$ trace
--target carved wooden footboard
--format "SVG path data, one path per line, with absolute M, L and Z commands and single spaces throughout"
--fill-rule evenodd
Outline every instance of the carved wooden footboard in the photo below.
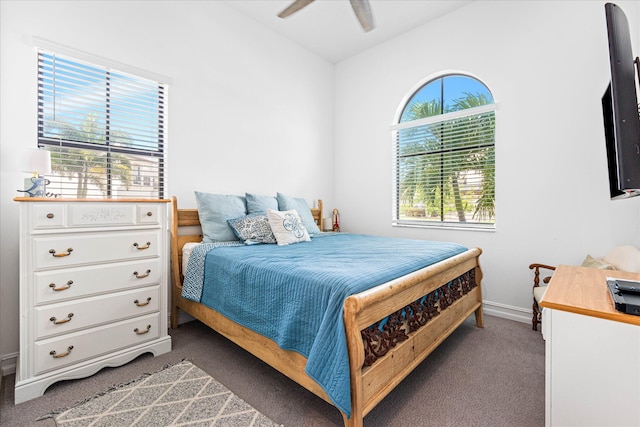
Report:
M 471 314 L 475 312 L 476 326 L 483 327 L 481 284 L 482 273 L 479 264 L 480 249 L 474 248 L 451 258 L 347 298 L 343 311 L 350 365 L 352 413 L 350 419 L 343 414 L 345 426 L 362 426 L 364 417 L 401 381 Z M 282 350 L 271 340 L 237 324 L 213 310 L 199 303 L 181 297 L 183 275 L 182 270 L 182 248 L 185 243 L 202 241 L 198 229 L 189 229 L 184 235 L 178 231 L 188 226 L 196 227 L 200 225 L 196 209 L 178 209 L 175 196 L 173 202 L 171 232 L 172 304 L 171 327 L 177 328 L 178 312 L 181 309 L 231 340 L 326 401 L 332 403 L 323 389 L 305 373 L 306 358 L 297 352 Z M 322 218 L 322 205 L 320 201 L 318 209 L 311 209 L 317 222 Z M 381 329 L 378 322 L 385 318 L 389 319 Z
M 345 425 L 362 426 L 362 418 L 368 413 L 471 314 L 475 313 L 477 327 L 483 327 L 481 285 L 481 272 L 478 261 L 481 250 L 477 248 L 364 292 L 346 298 L 344 310 L 344 319 L 348 343 L 351 377 L 352 420 L 345 420 Z M 371 334 L 371 325 L 391 314 L 391 319 L 403 317 L 399 312 L 405 310 L 408 306 L 410 312 L 391 327 L 397 330 L 404 329 L 402 339 L 392 338 L 391 349 L 369 366 L 365 366 L 365 350 L 362 335 Z M 410 309 L 417 304 L 422 307 Z M 415 302 L 423 300 L 423 304 Z

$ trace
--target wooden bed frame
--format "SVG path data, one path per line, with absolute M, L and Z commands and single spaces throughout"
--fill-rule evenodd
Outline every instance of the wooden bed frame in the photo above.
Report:
M 346 427 L 358 427 L 363 425 L 363 418 L 470 315 L 474 312 L 477 327 L 483 327 L 483 318 L 481 284 L 482 274 L 479 263 L 481 249 L 474 248 L 451 258 L 347 298 L 344 304 L 344 318 L 350 367 L 351 387 L 351 418 L 342 413 Z M 200 226 L 197 209 L 178 209 L 176 197 L 172 197 L 171 245 L 172 308 L 171 313 L 171 327 L 175 329 L 178 325 L 178 313 L 180 309 L 207 325 L 326 401 L 333 404 L 325 391 L 305 373 L 306 358 L 297 352 L 283 350 L 273 341 L 235 323 L 207 306 L 181 297 L 183 276 L 182 267 L 182 247 L 189 242 L 201 242 L 202 234 L 193 234 L 193 228 L 187 229 L 187 234 L 178 233 L 182 227 Z M 365 366 L 365 353 L 362 330 L 439 288 L 469 271 L 475 276 L 475 286 L 430 320 L 425 326 L 407 334 L 408 336 L 370 366 Z M 322 202 L 318 200 L 318 208 L 311 209 L 314 219 L 322 227 Z

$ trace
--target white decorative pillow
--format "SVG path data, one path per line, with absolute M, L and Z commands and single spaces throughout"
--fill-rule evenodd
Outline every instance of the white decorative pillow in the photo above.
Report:
M 279 246 L 302 242 L 311 240 L 303 221 L 296 210 L 278 211 L 272 209 L 268 209 L 267 214 L 270 226 Z
M 278 209 L 281 211 L 292 210 L 296 210 L 303 221 L 310 235 L 315 235 L 320 233 L 320 230 L 315 222 L 309 206 L 304 198 L 294 198 L 278 192 L 276 197 L 278 204 Z
M 268 218 L 265 214 L 251 214 L 241 217 L 227 220 L 228 223 L 235 235 L 247 245 L 261 243 L 272 244 L 277 243 L 276 239 L 271 229 Z

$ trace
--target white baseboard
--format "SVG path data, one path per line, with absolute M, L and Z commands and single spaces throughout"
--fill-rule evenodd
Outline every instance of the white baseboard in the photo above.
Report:
M 483 303 L 483 310 L 485 314 L 491 315 L 524 323 L 531 323 L 532 315 L 532 310 L 519 307 L 511 306 L 504 304 L 484 300 Z
M 2 358 L 0 360 L 0 365 L 2 376 L 5 376 L 13 374 L 16 372 L 16 365 L 19 352 L 18 354 L 17 352 L 12 354 L 2 355 Z
M 524 323 L 531 323 L 532 311 L 518 307 L 487 301 L 483 301 L 483 310 L 486 314 L 508 319 Z M 195 319 L 186 313 L 180 310 L 178 317 L 178 325 L 186 323 Z

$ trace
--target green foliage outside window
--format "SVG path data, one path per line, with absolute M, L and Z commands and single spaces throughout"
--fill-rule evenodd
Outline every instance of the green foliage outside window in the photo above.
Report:
M 484 85 L 474 92 L 467 92 L 464 88 L 477 86 L 478 81 L 466 76 L 446 76 L 423 86 L 407 103 L 401 117 L 404 126 L 398 128 L 396 136 L 397 175 L 396 182 L 396 221 L 408 223 L 472 224 L 492 227 L 495 222 L 495 114 L 492 107 L 493 98 Z M 448 91 L 456 96 L 445 96 L 449 77 L 455 78 L 453 88 Z M 432 99 L 425 98 L 424 93 L 435 94 L 439 92 L 440 96 Z M 433 89 L 435 85 L 439 86 L 439 91 Z M 472 83 L 464 85 L 467 80 Z

